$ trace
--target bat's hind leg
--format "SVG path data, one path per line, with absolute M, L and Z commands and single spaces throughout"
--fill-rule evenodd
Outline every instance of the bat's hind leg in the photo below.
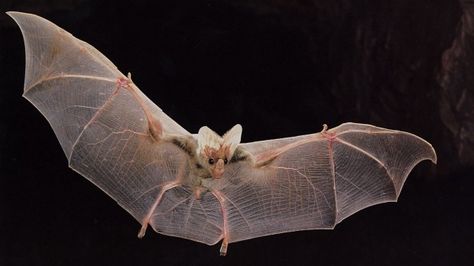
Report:
M 150 209 L 148 213 L 142 221 L 142 226 L 138 234 L 138 238 L 143 238 L 145 234 L 151 218 L 156 208 L 159 204 L 165 192 L 175 187 L 180 185 L 180 181 L 174 181 L 168 183 L 164 185 L 160 191 L 160 192 L 154 203 Z
M 155 201 L 151 207 L 147 214 L 142 221 L 142 226 L 138 234 L 138 238 L 142 238 L 145 235 L 147 227 L 150 222 L 151 218 L 157 207 L 160 203 L 163 196 L 167 191 L 173 188 L 181 185 L 184 174 L 186 164 L 182 163 L 177 172 L 175 180 L 168 182 L 165 183 L 162 187 Z
M 229 234 L 228 225 L 227 210 L 225 206 L 225 198 L 219 191 L 213 190 L 212 189 L 212 193 L 220 203 L 223 222 L 222 235 L 222 242 L 220 250 L 220 254 L 221 256 L 225 256 L 227 254 L 227 250 L 229 241 Z

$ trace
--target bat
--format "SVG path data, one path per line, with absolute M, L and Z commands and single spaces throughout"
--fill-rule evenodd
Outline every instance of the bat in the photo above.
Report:
M 325 125 L 320 133 L 245 143 L 241 143 L 242 126 L 238 124 L 221 136 L 206 126 L 201 127 L 197 134 L 191 134 L 168 116 L 139 90 L 129 75 L 123 75 L 112 62 L 92 46 L 80 40 L 51 22 L 36 15 L 17 12 L 7 12 L 21 28 L 25 44 L 26 64 L 23 95 L 47 118 L 59 141 L 71 168 L 102 189 L 141 224 L 138 237 L 144 237 L 148 225 L 161 234 L 183 238 L 211 245 L 221 242 L 220 254 L 225 256 L 229 243 L 270 235 L 303 230 L 332 229 L 344 219 L 362 209 L 380 203 L 396 201 L 409 173 L 420 161 L 429 160 L 436 164 L 436 153 L 430 143 L 411 133 L 387 129 L 366 124 L 346 123 L 330 129 Z

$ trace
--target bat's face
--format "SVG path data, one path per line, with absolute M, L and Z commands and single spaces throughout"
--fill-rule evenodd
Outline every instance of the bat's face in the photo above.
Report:
M 225 166 L 228 162 L 228 158 L 231 156 L 230 151 L 230 145 L 223 144 L 217 149 L 207 146 L 205 146 L 201 153 L 201 161 L 203 161 L 210 173 L 211 173 L 212 177 L 218 179 L 223 175 L 225 170 Z
M 242 130 L 241 125 L 236 125 L 221 137 L 209 128 L 204 126 L 199 130 L 198 137 L 198 147 L 197 154 L 202 165 L 208 169 L 213 178 L 219 179 L 225 173 L 225 166 L 232 157 L 237 146 L 240 142 Z

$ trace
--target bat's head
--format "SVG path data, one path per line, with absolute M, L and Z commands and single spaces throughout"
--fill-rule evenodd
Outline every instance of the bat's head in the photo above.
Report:
M 241 138 L 242 128 L 238 123 L 222 136 L 220 136 L 209 128 L 205 126 L 200 128 L 198 135 L 198 145 L 197 152 L 201 165 L 209 170 L 213 178 L 219 178 L 224 174 L 225 166 L 231 159 L 235 150 L 240 142 Z

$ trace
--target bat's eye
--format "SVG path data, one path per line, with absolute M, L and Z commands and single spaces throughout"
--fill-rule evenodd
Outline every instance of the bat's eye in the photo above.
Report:
M 214 165 L 214 159 L 210 158 L 208 161 L 208 163 L 212 165 L 213 163 Z
M 227 164 L 228 162 L 227 158 L 224 158 L 224 164 Z

